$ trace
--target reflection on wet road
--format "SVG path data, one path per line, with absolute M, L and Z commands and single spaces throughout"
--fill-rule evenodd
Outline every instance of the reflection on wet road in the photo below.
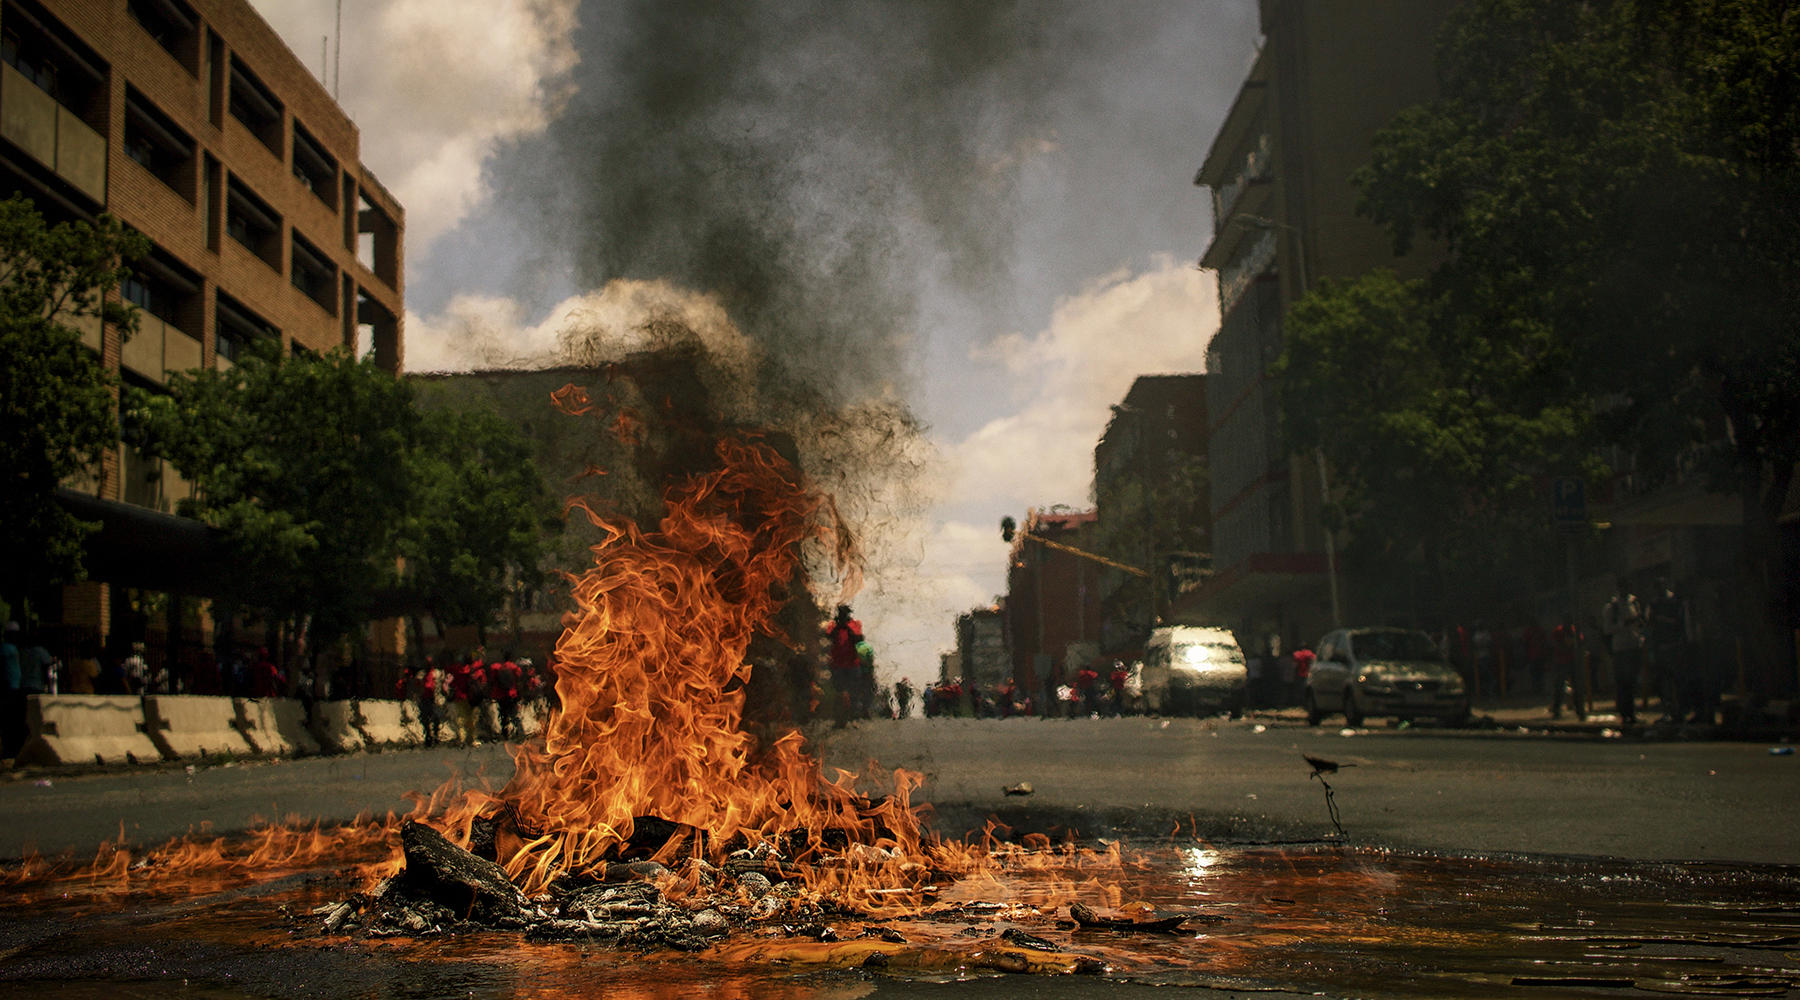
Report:
M 758 998 L 813 1000 L 916 993 L 935 983 L 965 979 L 946 994 L 1112 996 L 1133 992 L 1128 983 L 1204 985 L 1228 991 L 1283 991 L 1348 996 L 1800 995 L 1800 870 L 1778 867 L 1433 857 L 1336 848 L 1216 850 L 1197 844 L 1126 850 L 1124 867 L 1091 871 L 1016 865 L 944 889 L 937 905 L 919 916 L 877 922 L 842 916 L 825 941 L 771 927 L 695 954 L 625 954 L 597 945 L 528 942 L 514 934 L 491 931 L 380 939 L 323 934 L 311 909 L 353 888 L 336 872 L 271 872 L 264 882 L 188 880 L 112 893 L 104 883 L 43 882 L 14 886 L 0 909 L 0 994 L 99 999 L 248 996 Z M 1000 937 L 1013 928 L 1106 963 L 1104 976 L 995 978 L 1020 949 Z M 1139 904 L 1193 915 L 1177 933 L 1143 935 L 1074 927 L 1064 903 L 1072 898 L 1105 912 Z M 872 928 L 907 942 L 882 969 L 864 968 Z

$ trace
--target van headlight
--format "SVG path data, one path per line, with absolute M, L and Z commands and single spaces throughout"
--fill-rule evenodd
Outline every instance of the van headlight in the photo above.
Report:
M 1444 693 L 1451 694 L 1462 694 L 1465 689 L 1465 684 L 1463 680 L 1460 676 L 1454 676 L 1445 681 L 1442 689 Z

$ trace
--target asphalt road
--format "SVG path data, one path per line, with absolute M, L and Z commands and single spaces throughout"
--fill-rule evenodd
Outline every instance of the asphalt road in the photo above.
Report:
M 1613 856 L 1633 859 L 1800 863 L 1800 757 L 1771 755 L 1767 744 L 1659 741 L 1456 731 L 1363 729 L 1351 736 L 1274 720 L 915 720 L 860 723 L 843 731 L 817 733 L 825 762 L 866 776 L 902 766 L 927 775 L 922 798 L 935 804 L 944 831 L 958 835 L 993 814 L 1021 831 L 1074 829 L 1084 837 L 1119 835 L 1201 837 L 1224 844 L 1308 840 L 1332 836 L 1320 783 L 1311 779 L 1302 752 L 1352 765 L 1331 777 L 1349 842 L 1411 850 Z M 207 822 L 220 832 L 291 814 L 330 820 L 411 808 L 405 792 L 435 788 L 453 772 L 466 781 L 504 782 L 512 768 L 503 746 L 467 750 L 408 751 L 200 769 L 163 768 L 81 774 L 12 771 L 0 787 L 0 857 L 17 857 L 29 849 L 86 851 L 123 830 L 133 843 L 159 842 Z M 1003 787 L 1030 782 L 1031 796 L 1005 796 Z

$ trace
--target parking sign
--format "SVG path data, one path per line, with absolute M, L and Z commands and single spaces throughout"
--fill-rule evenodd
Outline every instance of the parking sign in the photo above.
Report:
M 1587 521 L 1584 481 L 1578 477 L 1558 477 L 1552 480 L 1552 519 L 1556 525 L 1566 531 L 1579 531 L 1585 528 Z

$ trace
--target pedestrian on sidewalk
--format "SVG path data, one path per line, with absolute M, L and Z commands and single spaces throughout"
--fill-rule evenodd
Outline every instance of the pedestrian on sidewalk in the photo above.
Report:
M 1643 610 L 1636 597 L 1630 593 L 1628 577 L 1620 576 L 1617 580 L 1617 594 L 1602 608 L 1602 627 L 1609 640 L 1613 664 L 1616 703 L 1622 724 L 1637 724 L 1636 697 L 1642 671 L 1643 651 L 1645 643 Z
M 519 705 L 522 683 L 521 669 L 514 659 L 511 650 L 504 652 L 502 660 L 492 666 L 490 673 L 490 687 L 498 707 L 498 723 L 500 739 L 524 740 L 524 729 L 520 713 Z
M 1552 718 L 1561 719 L 1564 691 L 1568 689 L 1570 705 L 1579 721 L 1586 721 L 1588 696 L 1584 673 L 1581 668 L 1584 638 L 1569 615 L 1565 615 L 1550 635 L 1549 683 L 1551 698 L 1550 714 Z

